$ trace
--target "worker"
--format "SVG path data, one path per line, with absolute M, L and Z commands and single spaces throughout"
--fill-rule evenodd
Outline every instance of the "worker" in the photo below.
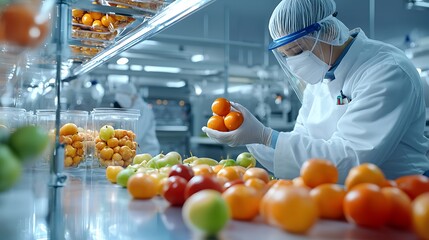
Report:
M 156 123 L 153 111 L 151 107 L 138 95 L 136 87 L 132 83 L 128 83 L 117 86 L 114 99 L 113 107 L 120 108 L 136 109 L 140 110 L 140 116 L 137 124 L 137 128 L 136 133 L 138 146 L 137 153 L 148 153 L 154 156 L 160 153 L 160 145 L 156 135 Z
M 268 47 L 274 54 L 298 96 L 302 96 L 302 103 L 293 130 L 289 132 L 278 132 L 261 124 L 246 108 L 236 102 L 231 105 L 244 115 L 244 122 L 238 129 L 228 132 L 221 132 L 203 127 L 203 131 L 211 138 L 231 146 L 245 145 L 261 164 L 274 173 L 277 177 L 291 179 L 297 177 L 304 162 L 312 158 L 326 159 L 334 163 L 339 172 L 339 183 L 343 182 L 351 168 L 364 163 L 372 163 L 380 167 L 388 179 L 395 179 L 403 175 L 428 174 L 429 166 L 428 152 L 429 148 L 429 139 L 424 136 L 425 118 L 425 105 L 422 86 L 417 70 L 403 52 L 388 44 L 369 39 L 362 30 L 358 28 L 350 31 L 336 16 L 336 3 L 332 0 L 282 0 L 274 10 L 269 22 L 269 31 L 274 40 Z

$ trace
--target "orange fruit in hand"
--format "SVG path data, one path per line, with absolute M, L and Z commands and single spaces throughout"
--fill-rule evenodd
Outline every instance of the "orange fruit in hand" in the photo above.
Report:
M 229 131 L 231 131 L 235 130 L 240 127 L 244 120 L 243 115 L 239 112 L 231 111 L 224 117 L 224 121 L 225 125 Z
M 353 187 L 346 195 L 343 203 L 344 213 L 347 220 L 360 226 L 366 227 L 377 228 L 381 227 L 387 223 L 390 212 L 390 208 L 389 204 L 386 204 L 387 200 L 385 196 L 381 191 L 380 187 L 374 184 L 370 183 L 362 183 Z
M 224 122 L 224 120 L 222 116 L 218 116 L 217 115 L 210 117 L 207 123 L 207 127 L 211 129 L 217 130 L 218 131 L 227 132 L 228 130 L 225 125 Z
M 346 192 L 343 188 L 336 184 L 323 184 L 316 187 L 310 191 L 310 195 L 311 195 L 318 205 L 319 209 L 319 215 L 321 218 L 332 219 L 341 219 L 344 217 L 343 210 L 343 202 Z
M 370 163 L 366 163 L 352 168 L 349 172 L 346 178 L 345 183 L 346 190 L 350 190 L 354 186 L 361 183 L 372 183 L 377 185 L 382 188 L 385 184 L 385 177 L 383 173 L 376 165 Z
M 304 182 L 308 187 L 313 188 L 319 185 L 326 183 L 336 183 L 338 180 L 338 171 L 334 164 L 327 160 L 314 158 L 307 161 L 301 166 L 300 174 Z
M 426 192 L 429 192 L 429 178 L 425 176 L 421 175 L 407 175 L 409 176 L 404 176 L 396 179 L 395 182 L 397 183 L 397 187 L 399 188 L 407 194 L 412 200 L 416 198 L 419 195 Z
M 414 229 L 418 236 L 422 239 L 429 239 L 429 229 L 428 225 L 429 221 L 429 193 L 424 193 L 419 196 L 413 201 L 412 205 L 412 209 L 413 223 Z
M 310 195 L 308 189 L 294 186 L 280 186 L 276 187 L 272 187 L 264 196 L 260 205 L 261 216 L 271 225 L 279 227 L 287 231 L 295 233 L 303 233 L 310 229 L 318 219 L 318 208 L 316 203 Z
M 410 229 L 412 222 L 411 205 L 411 201 L 407 194 L 401 190 L 395 187 L 385 187 L 381 189 L 381 191 L 387 199 L 387 203 L 390 207 L 390 214 L 388 218 L 387 224 L 393 227 L 404 229 Z
M 229 101 L 227 99 L 223 98 L 217 98 L 212 104 L 211 108 L 213 113 L 220 116 L 226 116 L 230 111 L 231 105 Z
M 260 195 L 254 188 L 246 186 L 242 184 L 237 184 L 230 187 L 222 193 L 222 196 L 228 205 L 230 210 L 232 219 L 239 220 L 250 221 L 258 215 L 259 211 Z

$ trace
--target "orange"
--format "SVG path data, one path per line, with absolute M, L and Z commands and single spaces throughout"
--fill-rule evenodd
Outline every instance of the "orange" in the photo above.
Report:
M 213 172 L 215 174 L 217 174 L 222 168 L 223 170 L 223 165 L 214 165 L 216 166 L 212 166 Z
M 386 179 L 382 185 L 381 187 L 383 188 L 386 187 L 397 187 L 397 183 L 393 180 L 390 180 Z
M 78 127 L 73 123 L 67 123 L 63 125 L 60 129 L 60 135 L 73 135 L 78 133 Z
M 81 18 L 83 16 L 84 12 L 83 10 L 77 9 L 72 9 L 72 16 L 76 18 Z
M 318 218 L 318 208 L 316 203 L 310 195 L 308 189 L 294 186 L 280 186 L 275 188 L 271 188 L 264 196 L 261 203 L 260 210 L 264 212 L 263 216 L 269 224 L 293 233 L 305 233 L 315 224 Z
M 256 178 L 260 179 L 266 183 L 270 182 L 270 178 L 268 173 L 265 169 L 261 168 L 254 167 L 246 170 L 243 176 L 243 180 L 245 181 L 252 178 Z
M 127 185 L 127 189 L 129 193 L 133 198 L 138 199 L 149 199 L 157 195 L 159 188 L 160 187 L 156 184 L 157 180 L 153 177 L 149 175 L 147 175 L 143 173 L 139 173 L 132 175 L 128 180 Z
M 123 170 L 123 167 L 119 166 L 108 166 L 106 170 L 106 178 L 112 183 L 116 183 L 116 178 L 119 172 Z
M 280 179 L 276 180 L 278 179 L 272 179 L 274 180 L 270 180 L 267 185 L 268 185 L 269 188 L 273 187 L 284 186 L 292 186 L 293 184 L 292 180 Z
M 338 171 L 333 163 L 327 160 L 313 158 L 315 159 L 310 159 L 303 164 L 300 171 L 300 174 L 305 184 L 311 188 L 313 188 L 319 185 L 326 183 L 336 183 L 338 180 Z
M 193 165 L 192 169 L 194 173 L 194 175 L 203 175 L 207 174 L 209 175 L 213 175 L 215 174 L 211 166 L 210 166 L 206 164 L 199 164 L 194 166 Z
M 414 199 L 419 195 L 426 192 L 429 192 L 429 178 L 422 175 L 410 175 L 408 176 L 404 176 L 396 179 L 395 181 L 397 184 L 398 188 L 399 188 L 405 192 L 411 199 Z
M 92 26 L 93 20 L 93 19 L 89 13 L 85 13 L 87 14 L 84 14 L 82 18 L 82 22 L 83 24 L 88 26 Z
M 101 19 L 103 14 L 99 12 L 90 12 L 90 16 L 91 16 L 93 20 L 99 20 Z
M 220 178 L 224 178 L 228 180 L 226 181 L 232 181 L 237 179 L 241 179 L 241 175 L 240 174 L 235 168 L 231 167 L 228 167 L 220 169 L 218 173 L 217 172 L 217 177 Z
M 112 17 L 113 16 L 108 15 L 104 15 L 101 17 L 101 21 L 103 25 L 103 26 L 108 27 L 112 24 L 113 24 L 114 20 Z
M 346 190 L 349 190 L 354 186 L 361 183 L 372 183 L 377 185 L 381 188 L 385 183 L 385 177 L 383 173 L 376 165 L 369 163 L 365 163 L 358 166 L 353 167 L 349 172 L 346 178 L 345 183 Z
M 225 125 L 223 117 L 221 116 L 213 115 L 215 116 L 210 117 L 207 123 L 207 127 L 211 129 L 217 130 L 218 131 L 227 132 L 228 130 L 226 126 Z
M 428 225 L 429 221 L 429 193 L 424 193 L 419 196 L 413 201 L 412 206 L 412 210 L 413 224 L 414 230 L 421 239 L 429 239 L 429 229 Z
M 381 189 L 381 191 L 387 199 L 387 203 L 390 207 L 390 214 L 388 218 L 387 224 L 393 227 L 403 229 L 408 229 L 411 227 L 412 223 L 411 205 L 411 201 L 407 194 L 406 194 L 401 190 L 397 188 L 393 187 L 385 187 Z
M 50 24 L 49 20 L 40 23 L 36 23 L 36 16 L 37 12 L 28 5 L 21 3 L 15 3 L 8 5 L 4 6 L 0 15 L 0 23 L 4 36 L 2 36 L 6 42 L 23 47 L 36 47 L 40 45 L 49 33 Z
M 244 120 L 243 115 L 239 112 L 232 111 L 226 115 L 224 119 L 225 126 L 226 126 L 229 131 L 232 131 L 237 129 L 240 127 Z
M 262 180 L 257 178 L 252 178 L 245 180 L 244 184 L 245 186 L 254 188 L 258 193 L 262 195 L 267 191 L 268 187 L 266 183 Z
M 245 168 L 241 166 L 229 166 L 234 169 L 239 173 L 241 179 L 243 177 L 246 171 L 246 168 Z
M 222 196 L 228 205 L 229 207 L 232 219 L 238 220 L 249 221 L 253 220 L 257 216 L 259 212 L 260 194 L 254 189 L 241 184 L 237 184 L 230 187 L 224 192 L 223 191 Z
M 386 224 L 390 213 L 390 207 L 387 203 L 387 199 L 381 191 L 380 187 L 374 184 L 370 183 L 362 183 L 353 187 L 346 195 L 343 203 L 344 213 L 346 218 L 348 222 L 354 223 L 360 226 L 374 228 L 379 228 Z
M 302 177 L 297 177 L 293 179 L 292 178 L 292 183 L 294 186 L 303 187 L 310 189 L 304 182 Z
M 319 217 L 327 219 L 344 219 L 343 208 L 343 202 L 346 192 L 343 188 L 336 184 L 323 184 L 314 188 L 310 191 L 310 195 L 311 195 L 318 205 L 319 211 Z
M 229 101 L 227 99 L 223 98 L 217 98 L 212 104 L 211 108 L 213 113 L 220 116 L 226 116 L 230 111 L 231 105 Z

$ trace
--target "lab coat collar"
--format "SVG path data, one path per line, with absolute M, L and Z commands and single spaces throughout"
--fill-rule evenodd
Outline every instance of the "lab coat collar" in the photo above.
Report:
M 354 41 L 352 46 L 350 48 L 347 53 L 337 67 L 335 71 L 335 80 L 329 81 L 328 85 L 330 90 L 330 94 L 335 98 L 339 93 L 340 90 L 342 90 L 347 75 L 359 56 L 359 54 L 362 50 L 362 46 L 364 41 L 368 39 L 364 32 L 359 28 L 357 28 L 350 31 L 350 35 L 357 34 Z

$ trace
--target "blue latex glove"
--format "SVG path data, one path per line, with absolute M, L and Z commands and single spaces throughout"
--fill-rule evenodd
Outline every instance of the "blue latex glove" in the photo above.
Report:
M 204 132 L 212 139 L 220 143 L 227 144 L 232 147 L 249 144 L 263 144 L 269 147 L 271 139 L 272 129 L 264 126 L 259 120 L 243 106 L 237 103 L 231 102 L 231 106 L 237 111 L 241 112 L 243 116 L 244 120 L 241 126 L 237 130 L 227 132 L 223 132 L 203 127 L 202 130 Z

